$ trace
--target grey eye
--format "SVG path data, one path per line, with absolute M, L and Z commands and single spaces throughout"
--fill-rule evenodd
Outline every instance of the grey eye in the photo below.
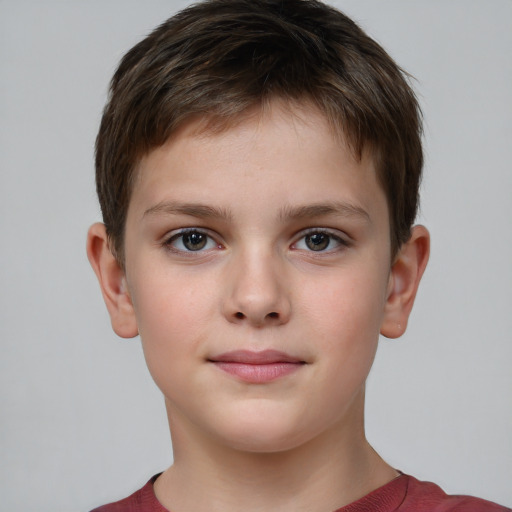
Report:
M 295 250 L 299 250 L 309 252 L 327 253 L 336 252 L 342 248 L 348 246 L 348 244 L 343 238 L 332 232 L 322 229 L 314 230 L 316 229 L 311 229 L 302 235 L 291 247 Z
M 193 251 L 197 251 L 203 249 L 206 245 L 208 241 L 208 237 L 206 234 L 198 232 L 191 232 L 182 235 L 183 244 L 188 250 Z
M 308 248 L 313 251 L 322 251 L 329 247 L 331 240 L 331 236 L 325 233 L 316 233 L 309 235 L 305 236 L 305 243 Z
M 214 239 L 206 233 L 198 230 L 185 230 L 177 233 L 170 237 L 170 238 L 165 244 L 177 251 L 186 252 L 197 252 L 205 250 L 213 249 L 218 246 Z

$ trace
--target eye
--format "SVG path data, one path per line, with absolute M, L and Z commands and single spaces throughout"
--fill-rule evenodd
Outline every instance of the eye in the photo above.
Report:
M 165 245 L 177 251 L 190 252 L 195 252 L 218 248 L 219 244 L 206 233 L 196 229 L 187 229 L 172 235 L 165 243 Z
M 330 232 L 323 230 L 311 230 L 300 238 L 297 242 L 293 244 L 292 248 L 300 250 L 318 252 L 329 252 L 337 250 L 342 246 L 347 246 L 348 244 L 346 241 Z

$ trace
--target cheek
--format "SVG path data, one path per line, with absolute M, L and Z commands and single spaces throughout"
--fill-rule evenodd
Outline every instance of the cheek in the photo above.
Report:
M 378 337 L 385 307 L 386 283 L 379 272 L 351 272 L 350 275 L 330 275 L 321 280 L 317 280 L 314 286 L 306 281 L 301 287 L 301 303 L 306 314 L 317 327 L 319 334 L 322 333 L 328 339 L 337 338 L 338 335 L 349 340 L 373 335 Z
M 335 365 L 327 363 L 321 372 L 322 378 L 329 379 L 335 386 L 353 388 L 363 383 L 369 373 L 377 348 L 384 309 L 385 285 L 380 274 L 374 272 L 354 273 L 348 277 L 342 276 L 330 278 L 315 288 L 303 287 L 304 316 L 308 317 L 317 347 L 330 360 L 339 362 Z M 375 285 L 380 282 L 382 286 Z
M 133 302 L 143 348 L 148 367 L 158 385 L 160 380 L 169 375 L 171 367 L 174 375 L 185 369 L 188 362 L 192 362 L 201 355 L 200 351 L 208 334 L 208 330 L 211 325 L 212 305 L 208 295 L 200 291 L 186 278 L 161 274 L 141 282 L 142 286 L 134 286 Z
M 145 273 L 133 283 L 133 303 L 140 333 L 143 338 L 146 333 L 152 338 L 161 336 L 165 338 L 169 336 L 178 337 L 200 325 L 208 303 L 207 295 L 203 290 L 203 281 L 196 276 L 191 277 L 182 272 L 156 271 L 154 268 L 151 272 Z

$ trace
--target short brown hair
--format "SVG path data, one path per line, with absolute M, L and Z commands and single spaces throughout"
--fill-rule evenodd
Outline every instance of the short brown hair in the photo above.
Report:
M 154 148 L 164 144 L 178 127 L 196 115 L 227 127 L 236 117 L 254 107 L 263 106 L 270 100 L 307 101 L 315 105 L 335 129 L 343 134 L 359 158 L 364 148 L 370 149 L 377 171 L 379 181 L 387 197 L 390 212 L 391 242 L 393 254 L 408 239 L 417 210 L 423 158 L 421 140 L 421 112 L 406 75 L 380 46 L 340 11 L 315 0 L 208 0 L 184 9 L 157 28 L 124 56 L 112 80 L 109 99 L 104 111 L 96 143 L 96 182 L 103 218 L 113 251 L 120 263 L 124 263 L 124 229 L 133 184 L 134 170 L 142 157 Z

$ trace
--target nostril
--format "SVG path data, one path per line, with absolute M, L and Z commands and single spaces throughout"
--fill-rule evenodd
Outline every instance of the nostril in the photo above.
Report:
M 281 316 L 279 312 L 270 312 L 264 316 L 264 319 L 261 319 L 262 321 L 267 320 L 278 320 L 282 317 Z M 234 313 L 232 318 L 236 319 L 237 320 L 244 320 L 250 318 L 252 318 L 252 315 L 247 315 L 240 311 Z M 256 317 L 255 320 L 256 322 Z

